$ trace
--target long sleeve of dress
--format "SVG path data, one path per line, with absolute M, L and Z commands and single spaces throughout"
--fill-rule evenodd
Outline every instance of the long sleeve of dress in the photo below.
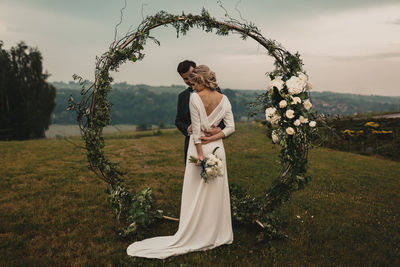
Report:
M 233 117 L 232 108 L 230 103 L 228 100 L 227 109 L 227 110 L 223 119 L 225 126 L 225 128 L 221 131 L 225 134 L 225 138 L 226 137 L 233 133 L 235 130 L 234 115 Z
M 218 126 L 222 131 L 225 127 L 224 121 L 222 120 L 221 120 Z M 221 89 L 218 87 L 216 90 L 220 93 L 222 94 Z
M 196 103 L 195 94 L 192 94 L 190 98 L 189 105 L 190 112 L 191 118 L 192 128 L 193 134 L 192 134 L 194 141 L 195 144 L 201 143 L 200 136 L 201 138 L 201 128 L 200 111 L 198 105 L 196 105 Z

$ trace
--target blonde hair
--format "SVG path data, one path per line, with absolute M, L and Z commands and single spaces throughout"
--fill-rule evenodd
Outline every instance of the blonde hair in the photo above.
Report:
M 195 67 L 189 77 L 189 82 L 193 81 L 200 84 L 204 83 L 206 87 L 210 88 L 212 90 L 216 90 L 218 87 L 218 82 L 217 84 L 215 72 L 211 71 L 206 65 L 200 65 L 196 67 Z

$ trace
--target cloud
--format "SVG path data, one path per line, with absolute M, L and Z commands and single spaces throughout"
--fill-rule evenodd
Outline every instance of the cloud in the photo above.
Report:
M 400 18 L 396 19 L 392 21 L 387 22 L 390 24 L 400 25 Z
M 400 11 L 400 4 L 395 5 L 369 7 L 356 10 L 350 10 L 332 13 L 321 14 L 318 16 L 305 20 L 296 21 L 284 29 L 283 33 L 277 33 L 279 40 L 284 40 L 284 44 L 298 49 L 301 54 L 309 54 L 314 56 L 329 55 L 335 57 L 342 57 L 359 59 L 365 57 L 371 57 L 383 56 L 386 58 L 392 55 L 393 51 L 398 51 L 398 46 L 400 43 L 400 34 L 396 25 L 387 23 L 388 19 L 392 18 L 397 18 Z
M 7 28 L 1 21 L 0 23 L 0 34 L 2 34 L 2 35 L 6 33 L 8 29 Z
M 398 51 L 394 52 L 390 52 L 376 53 L 364 55 L 349 56 L 341 57 L 335 57 L 335 59 L 344 60 L 360 60 L 379 59 L 387 59 L 400 58 L 400 52 L 396 52 Z
M 375 53 L 356 55 L 351 55 L 337 56 L 329 54 L 323 54 L 303 53 L 303 57 L 309 58 L 334 60 L 343 61 L 351 60 L 354 61 L 358 61 L 374 59 L 395 59 L 400 58 L 400 52 L 396 51 L 391 51 L 393 52 L 387 52 Z
M 7 26 L 9 27 L 5 27 L 6 31 L 6 32 L 11 33 L 26 33 L 27 31 L 23 29 L 25 28 L 14 26 Z M 1 25 L 0 27 L 1 29 Z

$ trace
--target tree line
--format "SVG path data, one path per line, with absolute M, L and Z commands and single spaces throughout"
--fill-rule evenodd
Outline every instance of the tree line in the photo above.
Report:
M 160 125 L 173 126 L 177 108 L 177 104 L 178 94 L 183 91 L 186 87 L 177 85 L 167 86 L 151 86 L 142 84 L 132 85 L 125 83 L 114 83 L 109 95 L 109 99 L 112 104 L 111 114 L 112 124 Z M 338 115 L 351 115 L 370 112 L 376 113 L 381 112 L 396 111 L 400 111 L 400 97 L 389 97 L 385 96 L 348 94 L 329 92 L 314 92 L 311 93 L 311 101 L 315 111 L 333 116 Z M 71 95 L 76 99 L 80 98 L 79 90 L 79 85 L 73 82 L 66 83 L 60 82 L 53 83 L 57 88 L 56 106 L 52 119 L 52 123 L 57 124 L 76 124 L 76 119 L 74 114 L 65 110 L 67 103 L 68 96 Z M 245 121 L 249 119 L 248 113 L 253 110 L 247 109 L 248 103 L 253 102 L 256 96 L 266 92 L 261 90 L 242 90 L 222 89 L 222 91 L 230 100 L 236 121 Z M 256 118 L 265 119 L 265 114 L 261 111 Z
M 23 41 L 8 50 L 4 49 L 3 42 L 0 40 L 0 140 L 18 140 L 38 138 L 43 138 L 45 131 L 51 123 L 51 118 L 50 116 L 54 109 L 55 105 L 56 90 L 54 86 L 45 81 L 50 75 L 43 71 L 42 60 L 42 56 L 40 52 L 37 48 L 28 47 Z
M 169 91 L 167 87 L 153 87 L 145 85 L 129 85 L 122 87 L 121 84 L 114 84 L 109 94 L 109 100 L 112 105 L 111 112 L 111 120 L 112 124 L 119 124 L 152 125 L 161 125 L 174 127 L 174 123 L 177 109 L 178 94 L 185 89 L 185 87 L 175 86 L 171 87 Z M 57 124 L 76 124 L 76 118 L 74 113 L 64 110 L 68 102 L 68 98 L 71 94 L 74 99 L 80 99 L 80 91 L 75 89 L 69 89 L 65 88 L 57 88 L 56 107 L 52 116 L 52 123 Z M 223 93 L 229 97 L 233 110 L 236 121 L 243 120 L 247 120 L 248 116 L 247 104 L 254 99 L 256 93 L 250 93 L 242 94 L 230 89 L 222 89 Z

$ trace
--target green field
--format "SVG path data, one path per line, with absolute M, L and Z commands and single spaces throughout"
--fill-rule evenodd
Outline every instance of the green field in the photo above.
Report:
M 257 225 L 251 228 L 234 227 L 234 244 L 203 252 L 196 252 L 163 260 L 132 258 L 126 255 L 126 248 L 134 239 L 126 240 L 119 238 L 115 231 L 119 225 L 107 205 L 104 182 L 87 169 L 86 150 L 61 139 L 0 142 L 0 266 L 57 266 L 61 265 L 156 266 L 289 266 L 400 266 L 400 162 L 320 148 L 310 151 L 309 170 L 312 180 L 306 188 L 294 193 L 291 200 L 278 211 L 279 228 L 290 238 L 261 244 L 255 241 Z M 142 133 L 124 133 L 106 137 L 106 154 L 127 170 L 126 184 L 138 190 L 151 186 L 156 198 L 156 207 L 163 210 L 168 215 L 178 217 L 184 168 L 183 161 L 183 136 L 175 130 L 163 130 L 162 134 L 153 136 Z M 237 124 L 237 131 L 225 141 L 230 184 L 234 182 L 257 194 L 264 190 L 279 173 L 278 147 L 274 147 L 264 133 L 264 129 L 254 124 Z M 175 234 L 178 224 L 171 221 L 159 221 L 146 233 L 146 237 Z M 78 146 L 83 144 L 80 138 L 71 138 Z

